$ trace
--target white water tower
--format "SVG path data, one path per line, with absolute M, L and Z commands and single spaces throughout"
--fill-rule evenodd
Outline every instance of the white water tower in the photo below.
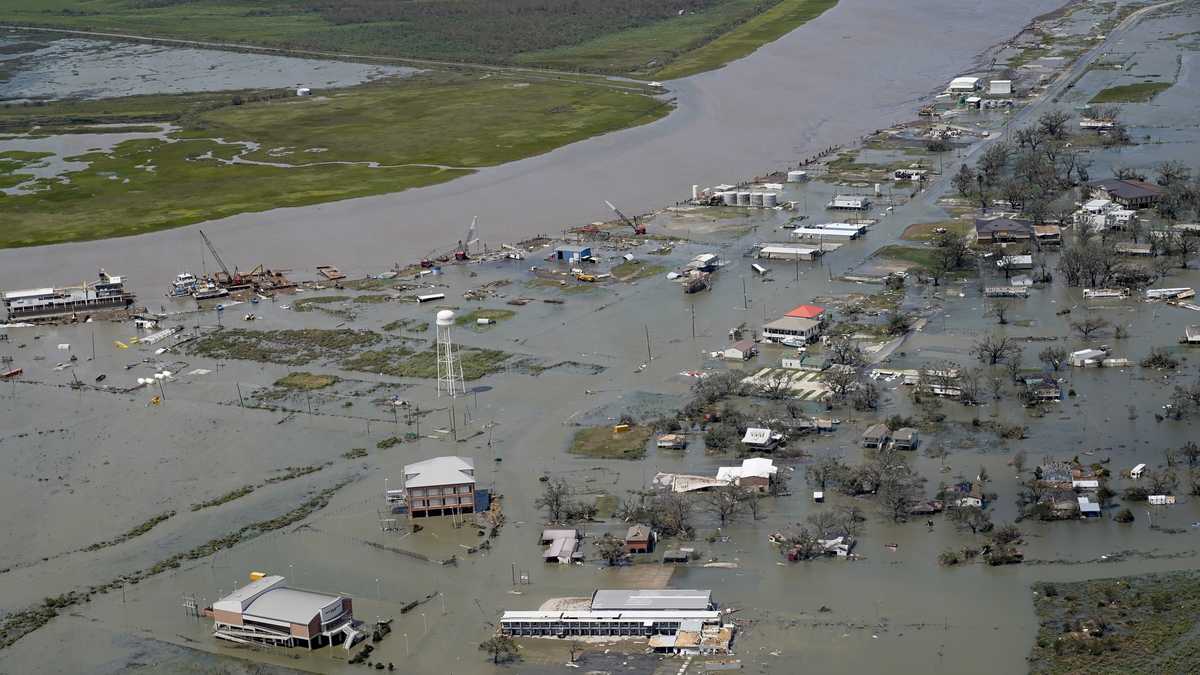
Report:
M 438 389 L 439 398 L 444 392 L 453 399 L 459 393 L 466 393 L 462 368 L 451 339 L 451 329 L 455 321 L 455 313 L 450 310 L 441 310 L 436 314 L 437 349 Z

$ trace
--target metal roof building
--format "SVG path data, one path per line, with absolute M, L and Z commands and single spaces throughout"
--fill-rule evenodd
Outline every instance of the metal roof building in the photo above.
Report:
M 646 589 L 634 590 L 596 590 L 592 595 L 591 607 L 592 611 L 618 611 L 661 610 L 704 611 L 712 610 L 713 606 L 711 590 Z
M 285 587 L 285 577 L 272 575 L 255 580 L 213 603 L 210 609 L 214 622 L 214 637 L 235 642 L 267 644 L 279 646 L 302 646 L 310 648 L 344 641 L 348 648 L 359 634 L 354 627 L 351 598 Z

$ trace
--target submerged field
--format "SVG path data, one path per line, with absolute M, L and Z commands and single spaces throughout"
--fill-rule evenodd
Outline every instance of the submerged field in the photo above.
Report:
M 447 181 L 475 170 L 542 153 L 584 138 L 658 119 L 669 111 L 667 104 L 628 90 L 577 82 L 439 73 L 371 84 L 302 99 L 279 92 L 246 92 L 59 102 L 0 110 L 0 131 L 48 133 L 102 123 L 168 122 L 180 128 L 163 137 L 123 141 L 112 149 L 64 159 L 87 162 L 88 167 L 23 185 L 27 193 L 0 197 L 0 247 L 28 246 L 138 234 L 243 213 L 393 192 Z M 14 185 L 21 169 L 39 158 L 19 157 L 0 162 L 0 185 Z
M 834 5 L 837 0 L 628 0 L 618 3 L 590 3 L 573 0 L 536 1 L 434 0 L 422 2 L 295 0 L 155 0 L 0 0 L 0 16 L 8 23 L 194 40 L 263 45 L 286 49 L 480 63 L 528 65 L 595 72 L 647 74 L 726 35 L 717 49 L 704 49 L 668 76 L 675 77 L 717 67 L 777 38 Z

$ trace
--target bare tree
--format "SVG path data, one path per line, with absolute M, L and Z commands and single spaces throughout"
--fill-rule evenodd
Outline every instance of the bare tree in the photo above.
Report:
M 1072 329 L 1085 339 L 1089 339 L 1092 335 L 1109 326 L 1109 321 L 1101 317 L 1088 314 L 1081 319 L 1070 323 Z
M 742 500 L 750 514 L 753 520 L 758 520 L 762 505 L 761 497 L 762 493 L 755 489 L 745 490 L 742 496 Z
M 1018 475 L 1022 473 L 1025 467 L 1027 459 L 1027 453 L 1023 450 L 1019 450 L 1013 455 L 1012 464 Z
M 947 516 L 961 529 L 970 530 L 972 534 L 989 531 L 992 527 L 990 516 L 978 506 L 962 505 L 955 501 L 947 509 Z
M 744 502 L 742 491 L 734 486 L 729 485 L 717 487 L 703 494 L 702 501 L 707 511 L 719 520 L 722 526 L 738 515 Z
M 550 522 L 558 522 L 562 521 L 569 508 L 571 490 L 569 485 L 564 479 L 553 479 L 546 482 L 542 495 L 535 500 L 535 506 L 540 509 L 546 509 Z
M 822 372 L 820 376 L 822 381 L 829 389 L 833 397 L 837 400 L 844 400 L 849 392 L 853 390 L 858 383 L 858 378 L 857 373 L 848 368 L 842 367 L 831 367 Z
M 864 360 L 864 356 L 862 350 L 856 342 L 845 336 L 832 338 L 827 346 L 827 350 L 831 363 L 838 365 L 845 365 L 854 367 L 860 365 Z
M 1020 348 L 1018 344 L 1006 335 L 1000 334 L 991 334 L 983 337 L 976 341 L 971 350 L 972 354 L 982 363 L 986 365 L 996 365 L 1011 359 L 1016 354 L 1020 352 Z
M 1037 131 L 1046 138 L 1061 139 L 1067 138 L 1067 126 L 1071 119 L 1071 115 L 1065 111 L 1059 110 L 1044 111 L 1037 120 Z
M 1067 349 L 1055 346 L 1048 346 L 1039 353 L 1038 357 L 1041 362 L 1056 372 L 1065 364 L 1068 356 Z
M 1008 322 L 1008 316 L 1011 306 L 1008 302 L 997 301 L 990 304 L 985 316 L 996 318 L 998 325 L 1006 325 Z

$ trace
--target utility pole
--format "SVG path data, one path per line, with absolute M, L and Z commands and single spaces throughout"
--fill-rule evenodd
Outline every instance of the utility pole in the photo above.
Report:
M 649 333 L 648 328 L 648 324 L 644 324 L 646 338 L 647 354 L 647 363 L 649 364 L 652 360 L 651 346 Z
M 91 339 L 92 361 L 94 362 L 96 357 L 95 342 L 95 335 L 94 328 L 92 328 L 91 333 Z
M 694 302 L 690 305 L 691 313 L 691 321 L 692 339 L 694 340 L 696 336 L 695 323 L 695 307 Z
M 240 382 L 235 382 L 236 387 L 239 400 L 239 403 L 242 408 L 245 408 L 243 396 L 240 387 Z
M 743 295 L 744 303 L 744 310 L 748 310 L 748 297 L 745 278 L 742 276 Z

